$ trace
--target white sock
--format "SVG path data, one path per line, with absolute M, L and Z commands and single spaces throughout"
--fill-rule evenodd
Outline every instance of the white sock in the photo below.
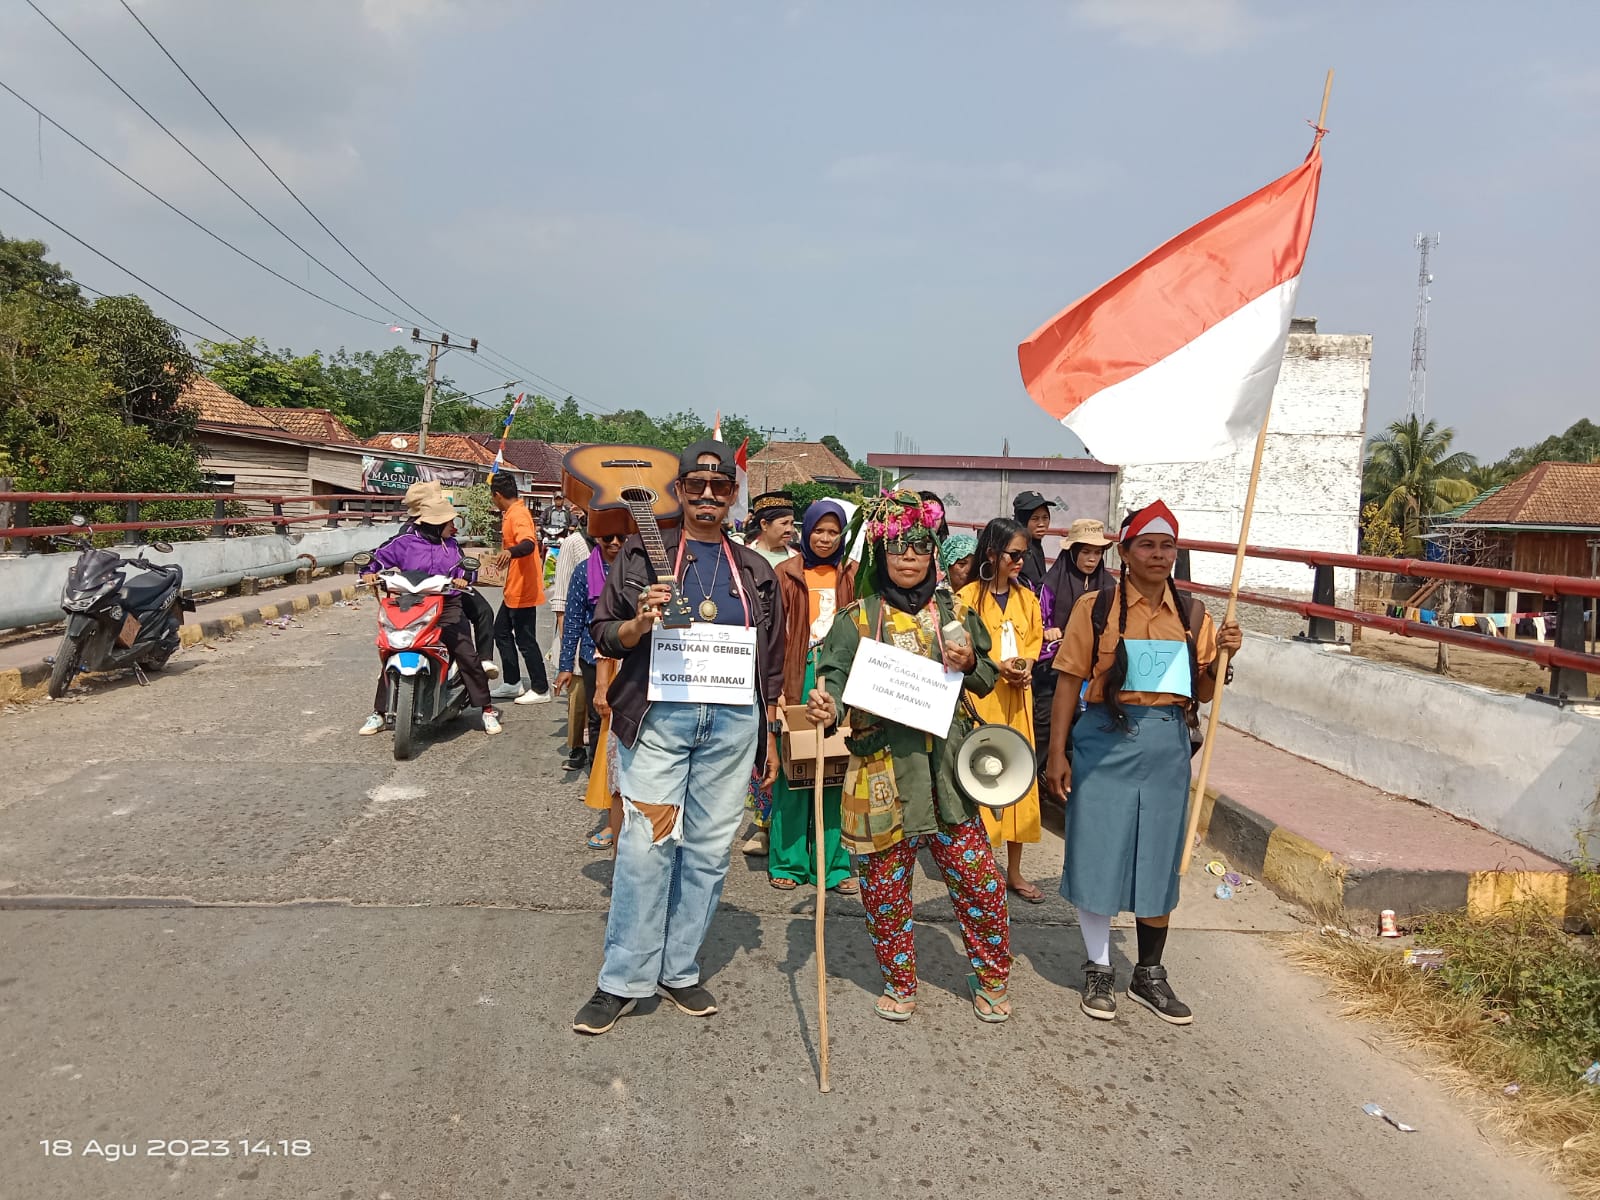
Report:
M 1094 913 L 1079 907 L 1077 914 L 1086 954 L 1087 960 L 1102 966 L 1110 966 L 1109 949 L 1112 916 L 1105 914 Z

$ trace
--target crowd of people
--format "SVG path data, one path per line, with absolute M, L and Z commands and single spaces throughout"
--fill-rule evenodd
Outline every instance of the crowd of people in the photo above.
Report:
M 825 498 L 802 510 L 781 490 L 755 497 L 739 534 L 727 519 L 738 482 L 733 453 L 721 441 L 702 441 L 682 452 L 677 486 L 684 520 L 663 535 L 673 580 L 660 580 L 639 537 L 587 537 L 580 512 L 559 547 L 545 548 L 510 476 L 494 479 L 506 592 L 496 616 L 470 591 L 447 614 L 452 649 L 487 733 L 500 730 L 494 701 L 569 701 L 567 769 L 591 771 L 585 803 L 607 815 L 587 845 L 614 854 L 611 902 L 597 987 L 572 1024 L 578 1033 L 604 1034 L 642 998 L 658 994 L 693 1016 L 717 1011 L 697 965 L 745 812 L 753 823 L 742 852 L 765 859 L 769 884 L 781 892 L 811 886 L 860 897 L 884 985 L 874 1011 L 891 1022 L 914 1015 L 917 989 L 911 890 L 918 850 L 926 846 L 948 890 L 973 973 L 967 977 L 975 1018 L 995 1024 L 1011 1016 L 1009 897 L 1039 905 L 1047 896 L 1023 871 L 1024 846 L 1041 841 L 1041 791 L 1066 801 L 1066 847 L 1059 893 L 1076 907 L 1085 957 L 1080 1009 L 1096 1020 L 1117 1015 L 1109 929 L 1117 913 L 1134 914 L 1138 957 L 1125 994 L 1173 1025 L 1193 1021 L 1162 964 L 1170 913 L 1176 908 L 1198 709 L 1216 690 L 1219 651 L 1236 656 L 1243 638 L 1236 623 L 1216 627 L 1203 605 L 1175 585 L 1179 520 L 1160 500 L 1129 514 L 1113 537 L 1098 519 L 1072 520 L 1053 563 L 1045 551 L 1054 506 L 1031 490 L 975 533 L 949 528 L 938 496 L 895 489 L 854 508 Z M 941 737 L 843 702 L 862 639 L 886 642 L 960 673 L 962 694 Z M 703 635 L 746 648 L 730 700 L 666 692 L 650 669 L 663 611 L 679 593 L 696 619 L 675 641 Z M 1033 782 L 1021 800 L 990 810 L 956 783 L 958 748 L 976 723 L 1008 725 L 1034 749 Z M 850 760 L 843 781 L 823 790 L 820 862 L 811 782 L 791 783 L 778 752 L 787 709 L 802 707 L 819 728 L 843 732 Z M 381 566 L 435 562 L 454 548 L 448 503 L 419 491 L 410 528 L 376 553 Z M 546 599 L 542 561 L 553 552 L 557 677 L 549 682 L 533 619 Z M 364 732 L 383 728 L 383 684 Z

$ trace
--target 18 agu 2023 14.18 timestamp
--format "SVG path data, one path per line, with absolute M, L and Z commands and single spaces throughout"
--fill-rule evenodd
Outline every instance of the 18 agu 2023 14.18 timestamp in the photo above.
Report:
M 80 1144 L 68 1139 L 40 1139 L 39 1144 L 48 1158 L 97 1158 L 112 1162 L 140 1156 L 161 1158 L 258 1157 L 306 1158 L 312 1155 L 312 1143 L 306 1139 L 267 1140 L 246 1138 L 226 1139 L 211 1138 L 181 1139 L 153 1138 L 127 1141 L 91 1139 Z

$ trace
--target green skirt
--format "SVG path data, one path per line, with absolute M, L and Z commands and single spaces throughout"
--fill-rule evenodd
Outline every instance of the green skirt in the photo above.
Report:
M 814 794 L 812 786 L 793 788 L 781 770 L 772 790 L 768 858 L 768 872 L 771 877 L 791 879 L 799 883 L 815 884 L 817 880 L 814 815 Z M 827 858 L 826 887 L 832 888 L 851 876 L 850 857 L 841 840 L 840 821 L 842 787 L 835 786 L 823 789 L 824 849 Z M 808 695 L 815 686 L 815 652 L 808 657 L 803 695 Z

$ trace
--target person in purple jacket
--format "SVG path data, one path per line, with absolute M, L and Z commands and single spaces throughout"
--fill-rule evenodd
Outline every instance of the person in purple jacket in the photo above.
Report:
M 441 496 L 425 500 L 411 528 L 377 548 L 361 579 L 370 585 L 380 570 L 420 571 L 472 582 L 476 574 L 463 571 L 461 549 L 455 538 L 455 509 Z M 489 682 L 475 644 L 473 626 L 465 614 L 460 593 L 453 592 L 444 596 L 439 635 L 456 663 L 471 706 L 482 710 L 482 726 L 487 735 L 500 734 L 502 726 L 489 694 Z M 380 671 L 372 713 L 358 732 L 365 737 L 385 729 L 388 704 L 388 684 L 386 672 Z

